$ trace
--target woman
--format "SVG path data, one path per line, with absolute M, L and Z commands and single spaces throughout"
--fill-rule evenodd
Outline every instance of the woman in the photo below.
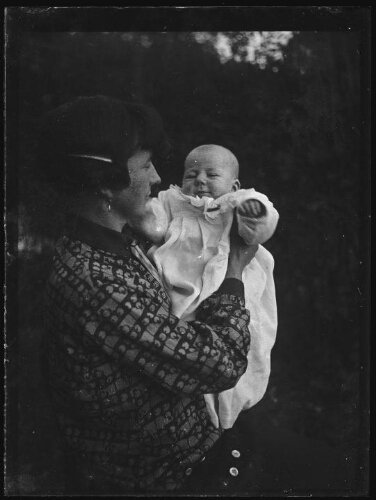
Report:
M 121 494 L 144 491 L 165 491 L 185 488 L 189 477 L 215 445 L 222 432 L 210 423 L 203 394 L 210 392 L 219 392 L 234 386 L 246 368 L 250 338 L 248 329 L 249 313 L 244 306 L 244 288 L 241 279 L 243 268 L 252 260 L 257 248 L 233 242 L 226 276 L 219 290 L 200 305 L 195 322 L 188 324 L 170 313 L 170 301 L 153 266 L 145 255 L 151 192 L 160 179 L 153 165 L 153 156 L 162 154 L 166 143 L 160 117 L 150 108 L 102 96 L 78 99 L 60 107 L 48 116 L 43 131 L 40 146 L 39 163 L 46 180 L 57 188 L 69 207 L 69 217 L 56 248 L 52 271 L 46 290 L 46 330 L 44 352 L 47 379 L 54 409 L 76 473 L 71 493 L 104 494 Z

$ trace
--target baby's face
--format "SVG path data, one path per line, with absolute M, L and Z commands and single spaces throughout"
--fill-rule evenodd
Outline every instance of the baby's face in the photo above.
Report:
M 201 197 L 207 196 L 215 199 L 225 194 L 239 189 L 239 182 L 235 177 L 234 169 L 223 161 L 217 159 L 219 158 L 213 158 L 208 155 L 196 157 L 196 158 L 186 164 L 182 185 L 182 192 L 188 195 Z

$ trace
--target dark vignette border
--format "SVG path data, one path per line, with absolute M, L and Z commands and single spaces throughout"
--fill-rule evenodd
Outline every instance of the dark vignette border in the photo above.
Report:
M 5 341 L 4 363 L 5 375 L 4 393 L 5 399 L 4 428 L 6 476 L 10 477 L 18 473 L 17 432 L 18 410 L 18 373 L 17 369 L 18 349 L 17 341 L 18 321 L 17 278 L 18 274 L 17 253 L 18 229 L 18 149 L 19 133 L 18 88 L 19 78 L 18 67 L 20 40 L 23 34 L 29 32 L 100 31 L 240 31 L 245 30 L 334 31 L 358 30 L 361 34 L 362 137 L 362 165 L 359 171 L 359 187 L 363 214 L 359 237 L 363 244 L 361 257 L 364 263 L 362 281 L 365 297 L 359 309 L 360 322 L 363 336 L 361 345 L 363 365 L 360 369 L 360 385 L 359 390 L 361 404 L 359 438 L 364 449 L 358 465 L 359 474 L 358 483 L 360 493 L 370 481 L 369 459 L 370 433 L 370 412 L 375 407 L 370 398 L 372 368 L 369 357 L 375 342 L 370 338 L 371 314 L 370 298 L 371 292 L 371 132 L 371 6 L 255 7 L 231 7 L 222 5 L 210 7 L 46 7 L 6 7 L 4 13 L 4 59 L 3 66 L 5 75 L 4 96 L 5 119 L 4 142 L 4 175 L 3 179 L 5 244 L 4 249 L 5 281 L 4 297 Z

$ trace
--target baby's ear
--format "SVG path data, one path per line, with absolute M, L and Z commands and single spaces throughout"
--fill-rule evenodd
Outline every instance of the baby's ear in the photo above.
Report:
M 241 185 L 239 180 L 237 179 L 233 181 L 232 190 L 233 191 L 238 191 L 240 189 Z

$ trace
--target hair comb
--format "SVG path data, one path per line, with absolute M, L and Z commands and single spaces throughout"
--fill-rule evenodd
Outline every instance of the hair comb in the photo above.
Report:
M 101 161 L 108 163 L 113 163 L 113 161 L 109 158 L 102 156 L 93 155 L 77 154 L 68 154 L 69 157 L 74 157 L 78 158 L 91 159 Z

